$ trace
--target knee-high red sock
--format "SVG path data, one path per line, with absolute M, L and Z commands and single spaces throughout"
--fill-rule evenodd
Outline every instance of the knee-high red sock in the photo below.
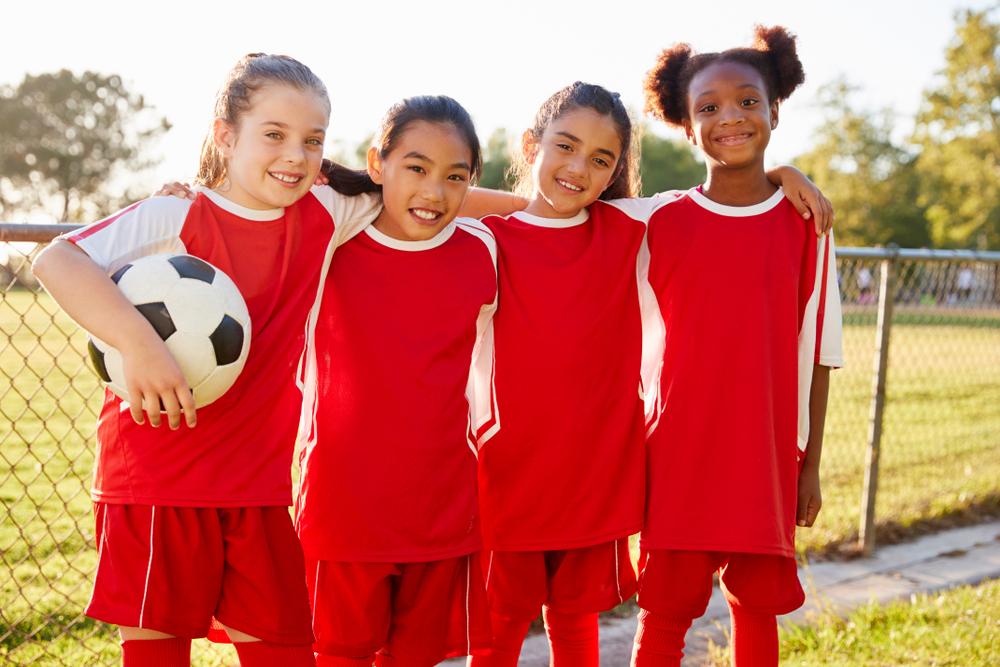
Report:
M 122 642 L 122 661 L 123 667 L 190 667 L 190 650 L 191 640 L 177 637 L 161 639 L 150 639 L 128 640 Z
M 241 667 L 272 667 L 278 665 L 282 667 L 316 667 L 316 660 L 311 645 L 289 645 L 279 644 L 263 641 L 252 641 L 248 642 L 233 642 L 239 658 Z
M 316 663 L 317 667 L 372 667 L 375 659 L 375 655 L 355 658 L 316 654 Z
M 495 614 L 491 614 L 491 618 L 493 641 L 490 651 L 484 655 L 469 657 L 468 667 L 516 667 L 519 659 L 522 644 L 531 622 L 513 619 L 508 617 Z
M 737 606 L 730 606 L 732 624 L 732 648 L 733 664 L 739 667 L 776 667 L 778 663 L 778 649 L 777 624 L 775 615 L 750 612 Z
M 640 608 L 638 616 L 638 624 L 631 662 L 631 667 L 679 667 L 682 658 L 685 636 L 694 619 L 676 619 Z
M 598 613 L 577 614 L 561 612 L 545 607 L 542 611 L 550 647 L 550 667 L 599 667 Z

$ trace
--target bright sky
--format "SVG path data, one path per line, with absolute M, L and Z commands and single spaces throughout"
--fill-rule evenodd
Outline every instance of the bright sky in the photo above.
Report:
M 809 147 L 822 113 L 814 101 L 817 88 L 841 75 L 864 88 L 863 102 L 873 108 L 891 107 L 904 120 L 918 108 L 923 90 L 943 64 L 943 49 L 953 34 L 955 9 L 995 5 L 995 0 L 779 0 L 768 2 L 691 2 L 620 0 L 578 0 L 574 2 L 504 1 L 373 0 L 369 2 L 189 2 L 20 0 L 4 4 L 0 57 L 0 83 L 16 84 L 26 75 L 67 68 L 119 74 L 174 124 L 171 132 L 153 152 L 164 157 L 162 164 L 140 181 L 144 184 L 189 177 L 195 170 L 201 141 L 209 124 L 214 95 L 226 72 L 243 53 L 260 51 L 290 54 L 308 65 L 327 83 L 333 106 L 327 151 L 338 145 L 351 149 L 374 129 L 390 104 L 403 97 L 418 94 L 449 94 L 463 103 L 473 116 L 483 141 L 498 126 L 521 132 L 545 97 L 575 79 L 598 83 L 621 93 L 628 106 L 641 110 L 641 81 L 659 50 L 677 41 L 688 41 L 700 52 L 749 44 L 754 23 L 782 24 L 795 31 L 808 82 L 786 103 L 768 155 L 769 162 L 787 161 Z M 654 132 L 667 133 L 663 125 L 654 124 Z

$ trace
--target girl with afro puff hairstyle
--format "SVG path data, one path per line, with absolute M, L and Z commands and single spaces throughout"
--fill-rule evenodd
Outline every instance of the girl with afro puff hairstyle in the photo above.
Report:
M 805 601 L 795 563 L 795 526 L 812 526 L 820 507 L 819 464 L 830 368 L 842 366 L 840 309 L 832 235 L 821 236 L 799 215 L 764 172 L 764 151 L 778 122 L 779 106 L 805 79 L 792 34 L 782 27 L 757 28 L 755 46 L 697 55 L 684 43 L 664 50 L 646 79 L 647 110 L 685 133 L 705 153 L 707 180 L 659 209 L 648 224 L 649 280 L 664 326 L 662 353 L 656 401 L 660 417 L 648 440 L 646 514 L 640 545 L 639 620 L 632 665 L 680 665 L 687 628 L 707 609 L 715 571 L 731 611 L 733 662 L 740 667 L 778 664 L 776 615 L 791 612 Z

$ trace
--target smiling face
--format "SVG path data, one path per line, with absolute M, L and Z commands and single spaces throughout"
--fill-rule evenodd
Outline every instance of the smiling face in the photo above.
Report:
M 710 164 L 728 168 L 739 168 L 763 163 L 764 152 L 769 142 L 771 132 L 778 124 L 778 105 L 769 103 L 764 80 L 758 70 L 749 65 L 731 61 L 722 61 L 706 67 L 693 77 L 688 88 L 688 120 L 684 123 L 688 140 L 701 148 Z
M 611 182 L 623 149 L 613 118 L 587 108 L 577 108 L 564 113 L 552 121 L 537 140 L 529 133 L 525 134 L 522 147 L 527 161 L 532 167 L 535 194 L 525 211 L 532 214 L 552 218 L 571 218 L 598 199 Z
M 381 157 L 376 148 L 370 149 L 368 155 L 368 171 L 374 182 L 382 186 L 383 210 L 373 224 L 381 232 L 398 240 L 417 241 L 431 239 L 455 218 L 467 192 L 470 183 L 473 158 L 471 149 L 457 128 L 449 123 L 414 121 L 405 128 L 388 155 Z
M 326 101 L 314 92 L 280 84 L 263 86 L 252 95 L 250 109 L 243 113 L 235 127 L 220 118 L 216 120 L 213 134 L 216 145 L 226 160 L 226 181 L 216 189 L 233 202 L 251 209 L 262 210 L 287 207 L 306 194 L 320 171 L 326 129 L 329 117 Z

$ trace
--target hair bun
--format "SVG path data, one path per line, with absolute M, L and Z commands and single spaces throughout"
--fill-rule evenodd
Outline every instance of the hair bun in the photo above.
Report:
M 680 125 L 685 117 L 686 92 L 679 85 L 680 74 L 693 55 L 692 48 L 688 43 L 678 43 L 661 51 L 653 68 L 647 73 L 644 84 L 645 110 L 668 124 Z
M 755 42 L 753 48 L 766 54 L 772 66 L 775 77 L 775 85 L 774 96 L 778 102 L 788 98 L 795 89 L 805 81 L 803 66 L 797 54 L 796 36 L 783 26 L 776 26 L 768 27 L 758 24 L 755 28 Z

